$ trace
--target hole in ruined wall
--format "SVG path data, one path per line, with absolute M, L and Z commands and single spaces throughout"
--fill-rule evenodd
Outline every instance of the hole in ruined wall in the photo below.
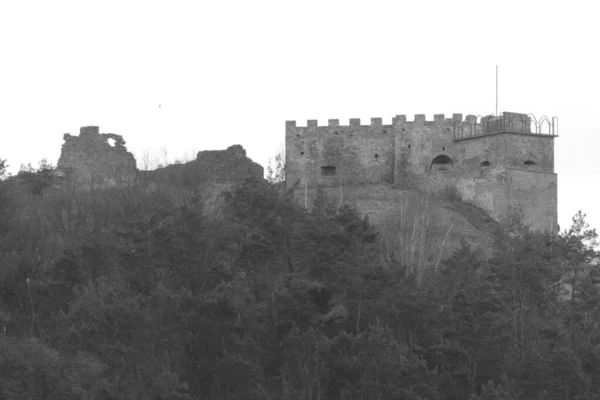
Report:
M 322 166 L 321 169 L 321 175 L 324 176 L 335 176 L 336 174 L 336 167 L 334 166 Z
M 445 147 L 444 148 L 443 146 L 442 151 L 445 151 Z
M 378 159 L 379 155 L 380 154 L 375 154 L 375 159 Z
M 107 141 L 108 143 L 111 147 L 115 147 L 115 139 L 113 138 L 109 138 Z
M 304 155 L 304 152 L 299 153 L 302 155 Z
M 490 166 L 490 162 L 488 161 L 483 161 L 480 163 L 480 167 L 486 167 Z
M 411 148 L 411 145 L 409 143 L 408 148 Z
M 300 135 L 299 134 L 296 135 L 299 139 Z
M 449 171 L 453 169 L 453 163 L 450 157 L 449 157 L 445 155 L 437 155 L 433 160 L 431 164 L 430 169 L 433 171 Z
M 527 160 L 523 163 L 526 165 L 531 166 L 537 164 L 533 161 L 531 160 Z

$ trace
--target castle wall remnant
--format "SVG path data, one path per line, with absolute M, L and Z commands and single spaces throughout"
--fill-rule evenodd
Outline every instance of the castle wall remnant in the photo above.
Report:
M 505 112 L 500 116 L 477 117 L 472 115 L 453 114 L 452 118 L 435 114 L 433 121 L 427 121 L 424 115 L 416 115 L 413 121 L 407 121 L 404 115 L 394 117 L 391 125 L 383 125 L 381 118 L 372 118 L 370 125 L 361 125 L 360 119 L 351 119 L 348 126 L 341 126 L 337 120 L 329 120 L 328 126 L 318 126 L 317 120 L 309 120 L 306 126 L 297 126 L 295 121 L 286 121 L 286 171 L 288 184 L 298 184 L 297 192 L 321 185 L 327 187 L 348 187 L 372 184 L 388 184 L 400 190 L 418 189 L 430 192 L 439 192 L 449 187 L 456 188 L 462 199 L 481 208 L 497 221 L 501 221 L 513 212 L 522 212 L 525 223 L 538 230 L 557 231 L 557 177 L 554 171 L 554 139 L 556 135 L 554 120 L 543 119 L 538 122 L 532 115 Z
M 68 176 L 73 176 L 79 181 L 87 183 L 113 185 L 121 181 L 131 179 L 135 176 L 136 168 L 136 162 L 134 157 L 127 149 L 122 136 L 114 134 L 101 134 L 97 126 L 80 127 L 80 136 L 74 136 L 64 133 L 64 142 L 57 165 L 59 171 L 63 172 Z
M 173 164 L 155 171 L 161 178 L 176 179 L 182 179 L 188 184 L 192 184 L 200 182 L 210 182 L 220 184 L 235 183 L 251 177 L 264 178 L 264 168 L 259 164 L 254 162 L 246 156 L 246 150 L 240 145 L 234 145 L 224 150 L 210 150 L 198 152 L 196 159 L 184 164 Z
M 264 177 L 264 170 L 262 166 L 254 162 L 246 156 L 246 150 L 240 145 L 234 145 L 224 150 L 210 150 L 198 152 L 194 167 L 203 179 L 219 182 L 238 182 L 251 177 Z
M 57 165 L 59 173 L 73 177 L 84 184 L 105 185 L 112 186 L 134 179 L 138 171 L 135 158 L 126 148 L 122 136 L 113 134 L 100 134 L 98 126 L 89 126 L 80 128 L 80 136 L 65 135 L 60 158 Z M 154 175 L 168 178 L 183 179 L 191 185 L 197 182 L 234 183 L 250 177 L 264 177 L 263 167 L 249 159 L 244 148 L 239 145 L 234 145 L 225 150 L 205 151 L 198 152 L 196 160 L 183 164 L 173 164 L 155 171 Z

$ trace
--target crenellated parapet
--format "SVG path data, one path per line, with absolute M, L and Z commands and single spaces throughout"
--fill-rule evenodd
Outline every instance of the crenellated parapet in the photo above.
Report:
M 303 124 L 296 121 L 286 121 L 286 129 L 305 128 L 318 128 L 341 127 L 367 127 L 392 126 L 398 122 L 403 123 L 417 123 L 440 124 L 445 124 L 458 122 L 462 122 L 463 120 L 462 114 L 458 113 L 459 114 L 454 114 L 450 117 L 446 117 L 445 114 L 435 114 L 433 120 L 427 120 L 425 114 L 415 114 L 412 121 L 407 120 L 406 115 L 397 115 L 392 118 L 392 125 L 385 125 L 382 123 L 383 119 L 379 117 L 370 118 L 370 122 L 367 124 L 362 123 L 361 118 L 350 118 L 348 124 L 340 124 L 339 119 L 329 119 L 327 125 L 319 125 L 318 120 L 308 120 Z
M 558 136 L 558 121 L 556 117 L 549 118 L 545 116 L 537 118 L 532 114 L 525 114 L 509 112 L 503 112 L 501 116 L 489 115 L 485 116 L 477 115 L 466 115 L 463 119 L 463 114 L 455 113 L 449 118 L 444 114 L 434 114 L 433 120 L 427 120 L 425 114 L 415 114 L 412 120 L 408 120 L 406 115 L 397 115 L 393 117 L 391 125 L 384 125 L 381 118 L 371 118 L 368 124 L 363 124 L 360 118 L 350 118 L 348 124 L 340 124 L 339 119 L 329 119 L 327 125 L 319 125 L 318 120 L 307 120 L 304 124 L 300 124 L 296 121 L 286 121 L 286 132 L 293 132 L 300 133 L 306 130 L 319 130 L 324 133 L 329 132 L 329 128 L 364 128 L 391 127 L 397 124 L 445 125 L 452 133 L 453 140 L 462 140 L 476 136 L 508 132 L 512 133 L 546 135 L 554 137 Z M 349 132 L 348 129 L 341 132 Z
M 297 125 L 297 121 L 286 121 L 286 129 L 303 128 L 308 128 L 331 127 L 346 127 L 355 126 L 353 127 L 361 126 L 365 127 L 370 126 L 383 126 L 382 122 L 382 118 L 371 118 L 370 122 L 371 123 L 367 125 L 361 124 L 361 118 L 351 118 L 348 125 L 342 125 L 339 123 L 339 119 L 329 119 L 327 125 L 318 125 L 318 120 L 307 120 L 304 126 Z

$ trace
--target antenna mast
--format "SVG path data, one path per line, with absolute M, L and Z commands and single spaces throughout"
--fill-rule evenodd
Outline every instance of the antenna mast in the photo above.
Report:
M 498 116 L 498 65 L 496 65 L 496 116 Z

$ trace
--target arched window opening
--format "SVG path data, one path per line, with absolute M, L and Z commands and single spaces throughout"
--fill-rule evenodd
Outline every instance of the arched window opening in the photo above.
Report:
M 525 165 L 532 166 L 536 164 L 534 161 L 530 160 L 526 160 L 524 163 Z
M 430 169 L 433 171 L 451 171 L 453 168 L 453 163 L 450 157 L 449 157 L 445 155 L 437 155 L 433 160 L 431 164 Z
M 322 166 L 321 169 L 321 175 L 324 176 L 335 176 L 336 174 L 336 167 L 334 166 Z
M 490 162 L 486 160 L 487 161 L 483 161 L 480 163 L 480 167 L 488 167 L 490 166 Z

